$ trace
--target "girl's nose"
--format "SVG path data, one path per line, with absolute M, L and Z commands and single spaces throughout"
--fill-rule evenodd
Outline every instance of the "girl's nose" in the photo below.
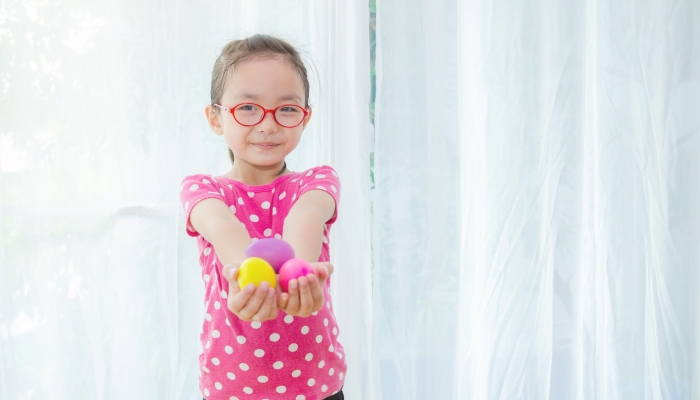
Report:
M 264 117 L 262 121 L 258 124 L 260 131 L 265 132 L 273 132 L 277 130 L 278 129 L 278 125 L 275 119 L 274 118 L 274 114 L 271 112 L 267 112 Z

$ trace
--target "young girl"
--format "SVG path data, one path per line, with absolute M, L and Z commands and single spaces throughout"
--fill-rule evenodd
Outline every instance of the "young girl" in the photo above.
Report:
M 185 177 L 181 189 L 181 201 L 184 208 L 187 233 L 197 239 L 205 291 L 205 318 L 200 336 L 203 351 L 200 355 L 200 389 L 206 400 L 255 399 L 343 399 L 342 388 L 347 367 L 342 346 L 337 340 L 339 331 L 334 315 L 329 286 L 333 267 L 329 262 L 329 234 L 336 217 L 341 186 L 336 173 L 330 166 L 320 166 L 299 172 L 289 170 L 284 159 L 298 144 L 312 114 L 309 104 L 309 84 L 306 69 L 296 50 L 285 41 L 265 35 L 256 35 L 226 45 L 214 65 L 211 88 L 211 104 L 206 107 L 205 114 L 211 129 L 226 140 L 232 162 L 231 170 L 220 176 L 198 174 Z M 240 290 L 237 282 L 239 265 L 245 258 L 245 250 L 252 241 L 272 237 L 285 239 L 294 248 L 296 256 L 311 263 L 316 273 L 290 281 L 288 294 L 263 282 L 256 288 L 252 283 Z

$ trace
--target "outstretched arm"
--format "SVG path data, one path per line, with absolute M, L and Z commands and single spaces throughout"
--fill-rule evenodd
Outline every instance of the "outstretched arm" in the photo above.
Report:
M 323 190 L 312 190 L 303 194 L 292 207 L 284 222 L 283 239 L 292 245 L 297 258 L 301 258 L 312 264 L 316 274 L 289 281 L 289 293 L 278 293 L 278 303 L 280 308 L 288 314 L 306 317 L 312 313 L 320 310 L 324 303 L 323 286 L 333 270 L 331 263 L 317 263 L 323 242 L 323 233 L 326 222 L 332 218 L 335 212 L 336 205 L 332 196 Z

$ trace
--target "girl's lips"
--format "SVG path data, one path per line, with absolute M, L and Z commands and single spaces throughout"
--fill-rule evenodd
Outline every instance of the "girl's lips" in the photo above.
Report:
M 279 145 L 278 144 L 270 143 L 254 143 L 255 146 L 265 149 L 270 149 L 275 147 Z

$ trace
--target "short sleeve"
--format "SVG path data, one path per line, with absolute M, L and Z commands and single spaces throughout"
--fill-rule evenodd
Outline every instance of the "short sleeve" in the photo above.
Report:
M 325 165 L 309 169 L 307 173 L 301 178 L 304 182 L 298 194 L 298 197 L 311 190 L 324 190 L 332 196 L 335 202 L 335 212 L 331 219 L 327 221 L 326 225 L 331 225 L 336 221 L 338 214 L 338 209 L 341 189 L 340 182 L 337 172 L 330 166 Z
M 211 176 L 198 174 L 188 176 L 183 179 L 180 192 L 180 200 L 184 211 L 186 232 L 189 236 L 196 237 L 200 235 L 190 223 L 190 215 L 193 208 L 198 202 L 208 198 L 215 198 L 220 200 L 225 203 L 223 189 L 219 187 L 217 183 Z

